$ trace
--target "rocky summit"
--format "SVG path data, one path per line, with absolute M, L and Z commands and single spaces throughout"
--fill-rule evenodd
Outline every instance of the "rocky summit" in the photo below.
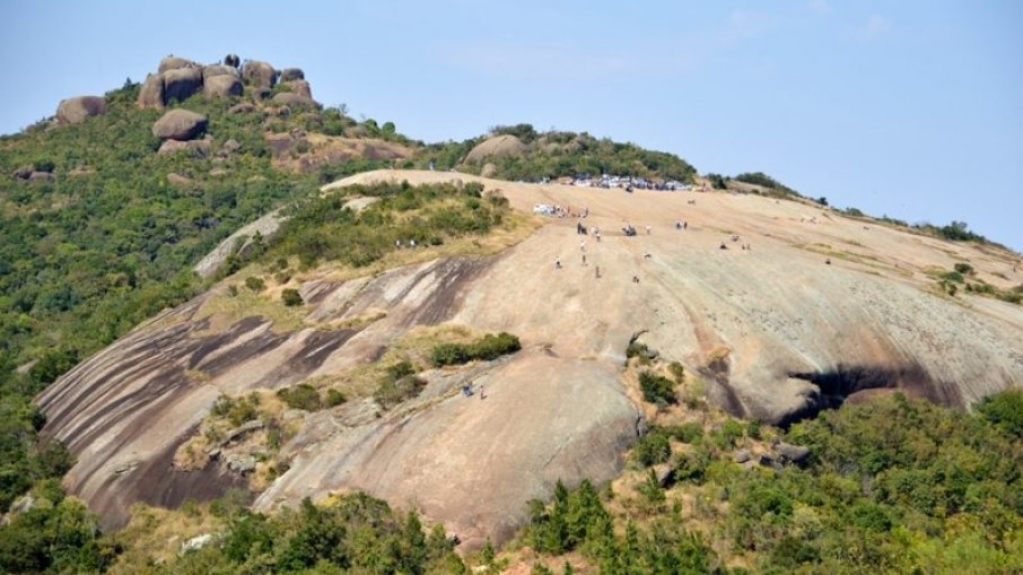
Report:
M 556 481 L 610 480 L 622 469 L 624 451 L 642 434 L 649 409 L 623 371 L 628 349 L 640 346 L 647 355 L 679 363 L 702 382 L 706 396 L 733 414 L 783 426 L 856 397 L 896 390 L 959 408 L 997 390 L 1023 385 L 1023 306 L 977 294 L 948 295 L 935 280 L 936 272 L 969 261 L 974 278 L 1002 290 L 1019 283 L 1015 254 L 991 246 L 949 242 L 865 218 L 850 218 L 813 202 L 724 191 L 669 192 L 507 182 L 448 172 L 381 170 L 351 177 L 323 187 L 322 194 L 338 193 L 353 184 L 381 181 L 479 183 L 506 198 L 534 230 L 494 254 L 454 255 L 419 245 L 413 262 L 361 274 L 314 268 L 288 280 L 302 298 L 295 321 L 284 321 L 263 309 L 239 310 L 227 321 L 211 312 L 232 288 L 227 279 L 192 301 L 154 318 L 68 372 L 38 397 L 48 417 L 44 433 L 67 443 L 78 458 L 65 483 L 110 525 L 123 525 L 134 501 L 174 506 L 189 498 L 211 497 L 233 486 L 248 485 L 260 510 L 356 488 L 424 513 L 471 546 L 505 540 L 528 519 L 524 501 L 550 496 Z M 483 333 L 510 332 L 521 338 L 522 351 L 504 358 L 421 372 L 422 392 L 387 409 L 369 395 L 317 411 L 292 410 L 284 417 L 296 429 L 276 452 L 278 474 L 259 486 L 246 479 L 265 453 L 240 441 L 251 430 L 234 431 L 223 444 L 207 445 L 190 465 L 180 461 L 221 398 L 326 381 L 365 366 L 422 334 L 444 329 Z M 269 239 L 286 216 L 276 214 L 255 229 Z M 207 275 L 223 263 L 230 249 L 203 260 Z M 272 77 L 259 65 L 242 76 L 258 83 Z M 808 455 L 793 447 L 792 460 Z

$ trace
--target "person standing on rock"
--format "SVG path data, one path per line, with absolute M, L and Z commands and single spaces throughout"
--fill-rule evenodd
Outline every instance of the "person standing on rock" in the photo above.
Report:
M 485 395 L 484 386 L 482 383 L 479 388 L 479 394 L 481 401 L 485 399 Z

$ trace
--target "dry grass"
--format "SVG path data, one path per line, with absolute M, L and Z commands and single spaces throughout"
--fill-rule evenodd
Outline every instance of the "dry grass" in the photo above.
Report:
M 200 336 L 224 332 L 239 321 L 249 317 L 260 316 L 270 321 L 272 330 L 277 333 L 293 331 L 307 327 L 304 317 L 305 313 L 302 306 L 286 307 L 280 299 L 280 292 L 292 283 L 273 285 L 267 281 L 269 287 L 265 290 L 257 293 L 244 286 L 244 277 L 259 277 L 266 281 L 272 278 L 258 266 L 252 265 L 245 268 L 229 278 L 213 289 L 194 315 L 193 322 L 209 318 L 209 327 L 204 332 L 197 332 L 195 336 Z M 232 295 L 229 285 L 235 285 L 237 293 Z
M 194 537 L 208 533 L 223 533 L 227 528 L 223 520 L 214 516 L 209 512 L 208 505 L 185 505 L 182 509 L 173 511 L 137 503 L 131 510 L 131 520 L 125 528 L 116 534 L 116 538 L 124 544 L 125 551 L 108 571 L 112 575 L 135 575 L 139 566 L 154 562 L 163 563 L 171 560 L 179 554 L 183 543 Z

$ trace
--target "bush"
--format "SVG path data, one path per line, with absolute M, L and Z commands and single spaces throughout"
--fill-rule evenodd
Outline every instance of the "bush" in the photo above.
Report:
M 276 392 L 277 397 L 286 403 L 290 408 L 308 411 L 314 411 L 320 409 L 322 405 L 321 399 L 318 391 L 313 386 L 303 383 L 294 387 L 281 389 Z
M 973 275 L 974 273 L 974 268 L 970 264 L 961 262 L 954 265 L 954 270 L 964 276 Z
M 521 343 L 517 336 L 506 332 L 502 332 L 496 335 L 488 334 L 471 344 L 464 344 L 446 343 L 435 346 L 431 355 L 432 364 L 436 367 L 464 364 L 474 360 L 491 361 L 501 356 L 516 352 L 521 349 Z
M 327 390 L 326 400 L 329 407 L 334 407 L 341 404 L 345 403 L 347 399 L 339 390 L 331 388 Z
M 303 305 L 304 301 L 297 289 L 287 288 L 282 291 L 281 297 L 285 306 L 290 307 L 300 306 Z
M 638 462 L 644 467 L 648 467 L 660 463 L 666 462 L 670 457 L 672 452 L 667 434 L 660 430 L 652 430 L 640 438 L 636 444 L 633 452 Z
M 644 401 L 651 403 L 678 404 L 678 400 L 675 391 L 675 383 L 663 376 L 649 371 L 644 371 L 639 374 L 639 381 Z
M 266 286 L 264 280 L 260 278 L 251 276 L 246 278 L 245 282 L 245 286 L 249 289 L 254 292 L 259 292 L 264 290 Z

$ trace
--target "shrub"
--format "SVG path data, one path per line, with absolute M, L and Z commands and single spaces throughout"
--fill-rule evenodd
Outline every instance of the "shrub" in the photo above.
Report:
M 496 359 L 501 356 L 516 352 L 521 349 L 521 343 L 517 336 L 506 332 L 502 332 L 496 335 L 488 334 L 471 344 L 464 344 L 446 343 L 435 346 L 431 355 L 432 364 L 436 367 L 464 364 L 474 360 L 482 360 L 487 361 Z
M 649 371 L 644 371 L 639 374 L 639 381 L 644 401 L 651 403 L 677 404 L 678 400 L 675 393 L 675 383 L 663 376 Z
M 266 287 L 263 279 L 251 276 L 245 279 L 245 286 L 252 291 L 255 292 L 263 291 Z
M 660 463 L 666 462 L 670 457 L 672 452 L 667 434 L 660 430 L 652 430 L 639 439 L 634 449 L 634 454 L 638 462 L 644 467 L 648 467 Z
M 341 404 L 345 403 L 347 399 L 339 390 L 331 388 L 327 390 L 326 399 L 327 405 L 330 407 L 334 407 Z
M 683 384 L 685 377 L 685 373 L 684 368 L 680 362 L 674 361 L 668 367 L 677 384 Z
M 281 297 L 285 306 L 290 307 L 300 306 L 303 305 L 304 301 L 297 289 L 287 288 L 282 291 Z
M 277 391 L 276 395 L 291 408 L 296 409 L 301 409 L 307 411 L 314 411 L 321 408 L 322 404 L 319 393 L 313 386 L 303 383 L 290 388 L 284 388 Z
M 688 444 L 697 443 L 703 436 L 703 428 L 698 422 L 689 422 L 680 425 L 667 428 L 673 438 L 680 442 Z
M 970 264 L 961 262 L 954 265 L 954 270 L 963 276 L 974 275 L 974 268 Z

